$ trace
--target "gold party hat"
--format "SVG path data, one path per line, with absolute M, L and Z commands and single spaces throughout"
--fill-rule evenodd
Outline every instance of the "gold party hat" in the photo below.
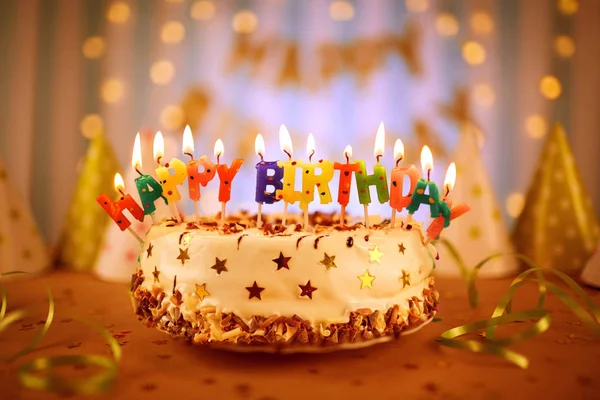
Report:
M 104 233 L 110 218 L 96 202 L 96 197 L 101 193 L 114 194 L 113 180 L 118 168 L 118 163 L 110 142 L 102 133 L 98 133 L 91 140 L 67 215 L 58 251 L 58 262 L 66 267 L 77 270 L 85 270 L 92 269 L 100 249 Z
M 598 241 L 599 233 L 598 221 L 589 196 L 585 190 L 563 128 L 560 124 L 556 124 L 546 142 L 542 151 L 537 171 L 534 177 L 527 195 L 524 210 L 517 221 L 513 235 L 514 244 L 518 252 L 525 254 L 534 259 L 542 267 L 556 269 L 572 275 L 580 272 L 593 251 Z

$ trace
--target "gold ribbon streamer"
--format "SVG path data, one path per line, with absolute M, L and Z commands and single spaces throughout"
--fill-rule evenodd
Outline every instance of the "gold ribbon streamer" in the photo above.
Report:
M 20 366 L 19 371 L 19 381 L 25 387 L 31 389 L 71 393 L 87 395 L 103 393 L 110 389 L 115 383 L 118 372 L 118 364 L 121 358 L 121 350 L 119 344 L 106 329 L 82 318 L 74 318 L 82 321 L 104 336 L 111 349 L 113 359 L 100 355 L 66 355 L 50 357 L 40 357 Z M 36 347 L 46 334 L 53 320 L 55 312 L 55 304 L 54 297 L 48 285 L 44 283 L 48 296 L 49 307 L 47 317 L 43 327 L 28 345 L 14 354 L 0 357 L 3 360 L 14 360 L 28 353 Z M 61 378 L 55 371 L 55 367 L 61 367 L 66 365 L 81 366 L 94 366 L 103 367 L 105 371 L 83 379 L 70 379 Z M 0 285 L 0 333 L 10 325 L 26 316 L 30 312 L 27 310 L 18 310 L 7 313 L 7 293 L 3 285 Z M 17 274 L 29 274 L 23 271 L 13 271 L 0 274 L 0 278 Z
M 443 346 L 467 350 L 474 352 L 492 354 L 500 357 L 522 368 L 528 368 L 529 360 L 523 355 L 507 349 L 505 347 L 530 338 L 544 332 L 549 329 L 551 322 L 549 312 L 541 307 L 545 304 L 546 292 L 549 291 L 558 297 L 563 303 L 569 307 L 580 320 L 588 325 L 596 335 L 600 335 L 600 310 L 578 284 L 567 275 L 557 270 L 539 268 L 534 261 L 522 254 L 509 254 L 520 259 L 532 267 L 515 278 L 507 291 L 498 303 L 490 319 L 467 324 L 450 329 L 441 334 L 438 340 Z M 457 250 L 449 241 L 443 241 L 461 268 L 461 272 L 467 271 L 467 278 L 469 289 L 469 299 L 471 306 L 477 306 L 478 298 L 474 282 L 479 270 L 492 259 L 502 256 L 504 254 L 495 254 L 486 258 L 477 264 L 470 273 Z M 538 305 L 533 309 L 516 312 L 511 312 L 512 299 L 517 291 L 524 285 L 531 282 L 537 283 L 539 290 Z M 528 321 L 538 319 L 530 328 L 507 337 L 498 339 L 494 338 L 497 327 L 511 323 Z M 584 302 L 591 312 L 586 311 L 583 307 L 561 288 L 545 279 L 543 272 L 549 272 L 560 278 Z M 471 340 L 459 340 L 460 336 L 478 331 L 485 329 L 486 342 Z M 536 274 L 535 278 L 524 279 L 531 274 Z

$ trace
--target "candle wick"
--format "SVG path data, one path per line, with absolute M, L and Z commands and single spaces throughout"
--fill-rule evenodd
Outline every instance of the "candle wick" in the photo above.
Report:
M 184 155 L 188 155 L 191 159 L 191 161 L 194 161 L 194 157 L 193 154 L 192 154 L 188 152 L 184 152 Z
M 265 161 L 264 160 L 263 154 L 259 152 L 258 154 L 260 157 L 261 161 Z
M 135 171 L 141 176 L 143 176 L 143 173 L 139 170 L 137 165 L 136 164 Z
M 312 158 L 315 153 L 315 150 L 313 150 L 309 156 L 309 162 L 312 162 Z
M 292 157 L 291 155 L 287 150 L 283 150 L 285 154 L 287 154 L 289 159 L 290 161 Z
M 398 167 L 398 164 L 403 160 L 403 156 L 402 156 L 396 160 L 396 167 Z
M 376 158 L 377 163 L 379 164 L 380 162 L 380 157 L 381 159 L 382 155 L 377 155 Z
M 345 154 L 347 164 L 349 164 L 349 157 L 347 153 L 344 153 L 344 156 Z
M 428 169 L 427 172 L 427 179 L 428 181 L 432 180 L 430 178 L 431 173 L 431 169 Z
M 217 156 L 217 164 L 220 164 L 220 158 L 221 154 L 219 153 Z
M 162 156 L 158 156 L 156 160 L 159 166 L 162 166 L 161 162 Z
M 120 187 L 118 190 L 121 195 L 122 195 L 121 200 L 123 200 L 125 195 L 122 189 Z

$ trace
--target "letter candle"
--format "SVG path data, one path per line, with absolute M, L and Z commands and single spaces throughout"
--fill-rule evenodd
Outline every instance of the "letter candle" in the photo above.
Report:
M 163 165 L 161 161 L 164 156 L 164 139 L 162 134 L 159 130 L 155 136 L 153 150 L 154 158 L 158 165 L 155 171 L 159 182 L 163 189 L 163 194 L 167 199 L 173 215 L 175 219 L 179 222 L 183 221 L 178 211 L 176 204 L 177 201 L 181 200 L 181 196 L 177 188 L 177 186 L 182 184 L 187 177 L 186 166 L 182 161 L 176 158 L 172 158 L 170 162 Z M 171 170 L 173 170 L 174 174 L 171 174 Z
M 216 167 L 207 156 L 202 156 L 196 160 L 194 158 L 194 143 L 192 133 L 189 125 L 184 128 L 182 152 L 184 154 L 189 156 L 191 160 L 187 164 L 188 186 L 190 199 L 194 202 L 195 218 L 199 222 L 198 202 L 201 196 L 200 185 L 205 186 L 214 178 L 216 171 Z M 203 167 L 203 171 L 199 173 L 198 169 L 199 165 Z
M 406 167 L 400 167 L 398 166 L 404 157 L 404 146 L 401 140 L 397 139 L 394 146 L 394 157 L 396 161 L 396 167 L 392 169 L 391 175 L 390 198 L 390 206 L 392 207 L 391 226 L 394 229 L 396 217 L 396 212 L 401 212 L 404 208 L 410 204 L 412 195 L 414 191 L 418 181 L 421 177 L 419 170 L 413 165 Z M 408 176 L 410 180 L 410 187 L 406 196 L 402 196 L 404 177 Z
M 450 208 L 452 204 L 451 200 L 447 200 L 448 195 L 454 187 L 456 176 L 456 168 L 455 163 L 451 163 L 448 168 L 444 182 L 444 184 L 446 191 L 445 195 L 442 201 Z M 428 239 L 425 244 L 428 244 L 430 241 L 438 238 L 446 223 L 446 219 L 443 214 L 433 220 L 427 230 Z M 470 207 L 466 204 L 462 203 L 450 209 L 450 221 L 455 219 L 469 211 Z
M 133 151 L 132 154 L 132 167 L 140 176 L 134 180 L 142 203 L 144 214 L 150 215 L 154 224 L 156 224 L 156 220 L 154 214 L 156 210 L 155 203 L 157 199 L 162 198 L 168 206 L 168 201 L 162 194 L 163 190 L 161 185 L 151 176 L 141 173 L 142 163 L 140 137 L 139 132 L 135 138 Z
M 430 216 L 433 218 L 437 218 L 441 212 L 445 219 L 445 227 L 449 226 L 450 212 L 447 203 L 440 203 L 438 186 L 433 182 L 430 179 L 433 168 L 433 161 L 431 152 L 428 146 L 424 146 L 421 153 L 421 160 L 423 172 L 426 174 L 427 180 L 422 178 L 418 181 L 411 199 L 411 203 L 406 208 L 409 212 L 409 221 L 412 221 L 412 216 L 418 209 L 421 204 L 425 204 L 430 206 Z
M 278 200 L 275 195 L 277 190 L 281 190 L 283 186 L 282 180 L 283 176 L 283 169 L 278 166 L 276 161 L 264 161 L 265 145 L 262 135 L 260 133 L 256 135 L 255 144 L 255 153 L 260 157 L 260 161 L 256 165 L 257 174 L 256 175 L 256 185 L 255 200 L 258 204 L 257 221 L 257 227 L 262 228 L 262 203 L 272 204 Z M 273 191 L 266 190 L 269 186 L 273 187 Z M 273 171 L 273 175 L 269 175 L 269 171 Z
M 307 153 L 309 160 L 309 164 L 300 164 L 303 170 L 302 179 L 302 194 L 300 200 L 300 207 L 304 212 L 304 228 L 308 228 L 308 209 L 310 204 L 314 199 L 315 190 L 319 195 L 319 200 L 321 204 L 327 204 L 333 201 L 329 187 L 329 183 L 332 179 L 334 174 L 333 164 L 331 161 L 321 159 L 315 164 L 312 163 L 312 158 L 315 153 L 315 142 L 313 134 L 309 134 L 307 141 Z M 317 168 L 322 169 L 319 175 L 314 174 Z
M 375 142 L 374 151 L 374 155 L 378 163 L 374 167 L 374 173 L 371 175 L 367 175 L 365 161 L 361 160 L 357 161 L 359 165 L 359 169 L 355 174 L 358 193 L 360 203 L 363 204 L 364 209 L 365 227 L 369 228 L 368 204 L 372 201 L 369 190 L 370 186 L 376 186 L 378 197 L 378 201 L 383 204 L 389 200 L 389 194 L 387 184 L 386 170 L 384 166 L 380 164 L 380 158 L 384 156 L 385 138 L 385 134 L 383 122 L 378 126 Z
M 301 160 L 292 161 L 293 148 L 291 139 L 287 129 L 284 125 L 280 125 L 279 138 L 281 150 L 288 156 L 288 161 L 278 161 L 277 164 L 280 168 L 283 168 L 283 188 L 276 191 L 276 198 L 284 200 L 284 207 L 282 219 L 282 225 L 286 225 L 287 212 L 289 203 L 293 204 L 301 198 L 301 192 L 295 190 L 295 179 L 296 169 L 302 164 Z
M 120 194 L 120 198 L 113 202 L 107 194 L 102 194 L 96 199 L 105 211 L 119 227 L 123 232 L 126 228 L 140 243 L 144 243 L 142 239 L 131 227 L 131 223 L 123 213 L 123 211 L 128 210 L 134 218 L 141 222 L 143 221 L 145 215 L 143 210 L 135 201 L 130 194 L 124 194 L 124 184 L 123 179 L 119 173 L 115 173 L 114 186 L 116 191 Z
M 214 154 L 217 159 L 217 163 L 216 167 L 220 182 L 218 199 L 221 204 L 221 225 L 225 224 L 226 204 L 230 199 L 232 182 L 244 161 L 243 159 L 234 159 L 230 167 L 225 164 L 220 164 L 220 158 L 224 153 L 224 146 L 222 140 L 218 139 L 215 144 L 214 149 Z
M 352 179 L 352 174 L 358 171 L 360 167 L 358 163 L 350 163 L 350 159 L 352 156 L 352 147 L 348 144 L 343 152 L 347 162 L 344 164 L 337 162 L 334 163 L 334 169 L 340 171 L 337 200 L 341 207 L 340 216 L 340 224 L 345 225 L 345 208 L 349 202 Z

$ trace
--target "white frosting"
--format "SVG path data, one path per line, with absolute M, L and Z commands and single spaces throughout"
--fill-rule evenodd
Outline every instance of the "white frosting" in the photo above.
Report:
M 435 248 L 431 245 L 423 246 L 421 229 L 417 226 L 409 231 L 403 229 L 338 231 L 334 230 L 317 234 L 296 231 L 288 236 L 264 235 L 262 231 L 251 229 L 235 234 L 225 234 L 212 230 L 200 229 L 186 230 L 184 225 L 175 227 L 154 226 L 148 233 L 140 259 L 145 278 L 143 286 L 150 290 L 154 284 L 153 272 L 156 265 L 159 272 L 160 288 L 168 294 L 172 293 L 174 277 L 178 276 L 176 289 L 184 295 L 181 311 L 186 319 L 193 319 L 193 314 L 202 307 L 213 306 L 225 313 L 231 312 L 248 321 L 255 315 L 269 316 L 273 315 L 298 316 L 311 322 L 346 323 L 350 312 L 362 308 L 384 311 L 397 304 L 406 311 L 410 297 L 422 298 L 423 289 L 429 286 L 429 276 L 434 266 Z M 245 289 L 255 282 L 262 288 L 261 299 L 249 298 L 249 291 Z M 271 260 L 278 258 L 280 252 L 289 258 L 289 270 L 284 268 L 277 270 L 277 264 Z M 365 269 L 374 277 L 372 288 L 364 287 L 358 277 L 365 274 Z M 311 286 L 318 289 L 312 293 L 312 299 L 301 295 L 300 285 L 306 285 L 310 279 Z M 326 254 L 335 257 L 336 268 L 327 269 L 321 262 Z M 219 275 L 213 267 L 216 259 L 226 260 L 226 270 Z M 195 293 L 197 284 L 203 285 L 210 294 L 201 301 Z M 381 253 L 380 264 L 370 260 L 370 252 L 376 246 Z M 181 249 L 188 250 L 189 258 L 183 266 L 178 258 Z M 402 278 L 403 270 L 410 275 L 410 284 L 403 288 Z M 151 257 L 146 257 L 149 241 L 153 247 Z M 188 240 L 179 240 L 183 232 L 189 232 Z M 348 236 L 353 238 L 353 247 L 347 247 Z M 401 243 L 405 247 L 404 254 L 398 250 Z M 323 235 L 320 239 L 315 250 L 315 239 Z M 309 235 L 301 240 L 297 247 L 298 238 Z

